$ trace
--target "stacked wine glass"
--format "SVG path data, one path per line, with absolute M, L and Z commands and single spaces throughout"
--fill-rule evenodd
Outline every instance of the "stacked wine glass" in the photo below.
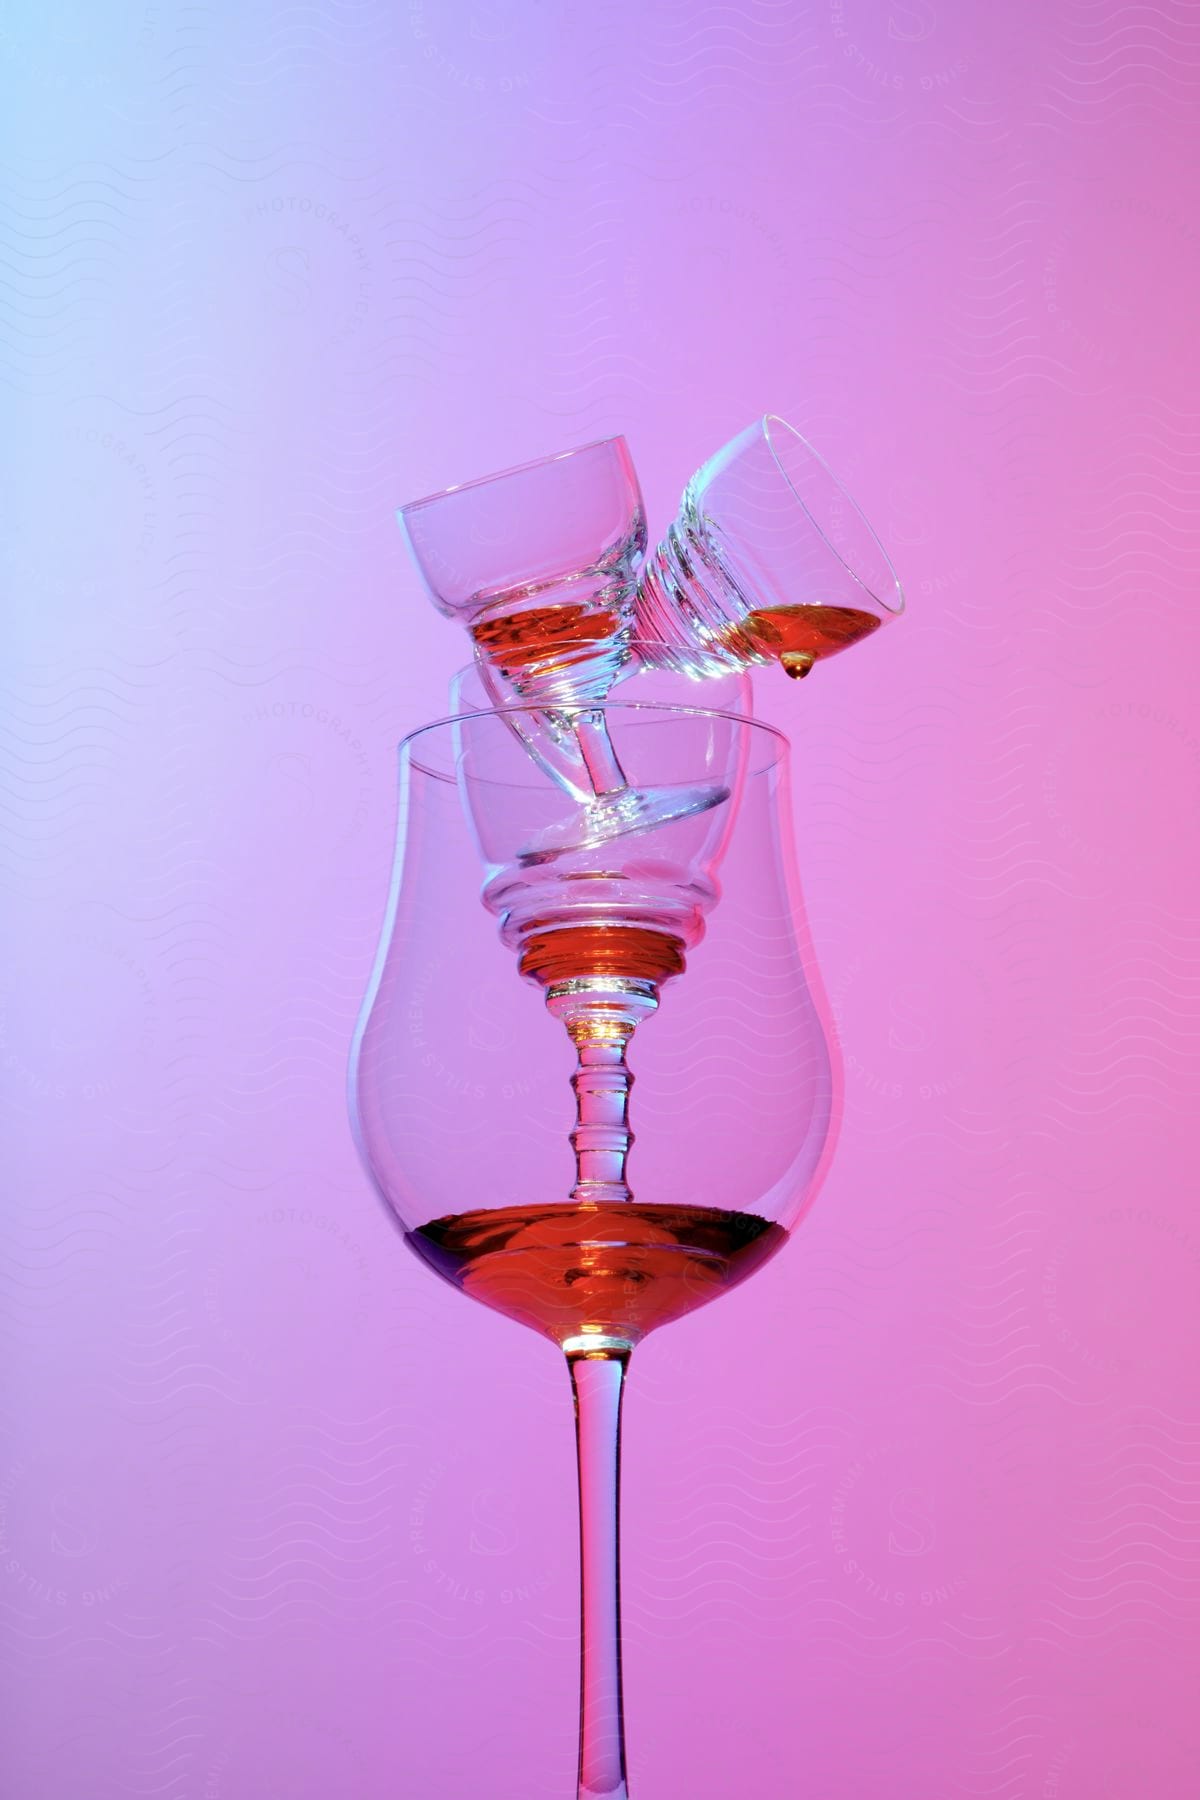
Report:
M 874 532 L 813 450 L 784 421 L 768 415 L 724 447 L 687 484 L 678 518 L 648 560 L 644 506 L 625 441 L 617 437 L 432 495 L 400 510 L 410 548 L 435 605 L 467 626 L 476 661 L 454 681 L 451 715 L 402 743 L 399 841 L 386 923 L 351 1057 L 351 1110 L 363 1161 L 414 1252 L 462 1292 L 543 1333 L 564 1350 L 574 1388 L 580 1487 L 582 1628 L 579 1800 L 622 1800 L 629 1794 L 622 1717 L 618 1533 L 619 1414 L 627 1361 L 643 1336 L 738 1284 L 776 1252 L 812 1201 L 830 1154 L 835 1070 L 818 1003 L 791 850 L 787 739 L 751 715 L 748 669 L 776 662 L 792 677 L 870 634 L 904 607 L 900 587 Z M 485 991 L 502 1011 L 512 1082 L 489 1107 L 471 998 Z M 631 1105 L 634 1038 L 640 1101 Z

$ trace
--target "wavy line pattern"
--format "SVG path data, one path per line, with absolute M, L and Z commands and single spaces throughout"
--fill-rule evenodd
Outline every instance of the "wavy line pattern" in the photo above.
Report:
M 1200 1240 L 1191 1205 L 1200 961 L 1193 895 L 1200 771 L 1194 688 L 1200 434 L 1193 296 L 1200 248 L 1190 195 L 1200 22 L 1183 0 L 1072 0 L 1040 13 L 899 0 L 671 0 L 579 10 L 508 0 L 90 6 L 6 16 L 0 59 L 11 98 L 0 156 L 1 489 L 0 893 L 13 954 L 0 974 L 0 1069 L 10 1196 L 0 1218 L 0 1671 L 10 1698 L 6 1795 L 321 1800 L 338 1793 L 554 1799 L 574 1779 L 576 1560 L 569 1385 L 549 1346 L 430 1279 L 367 1186 L 345 1122 L 344 1065 L 392 873 L 397 740 L 438 712 L 465 640 L 425 602 L 393 517 L 410 497 L 618 431 L 628 434 L 656 535 L 700 459 L 768 406 L 806 430 L 876 523 L 907 585 L 907 617 L 800 686 L 756 677 L 756 708 L 792 738 L 795 832 L 827 1025 L 840 1059 L 838 1155 L 793 1244 L 740 1289 L 638 1349 L 626 1404 L 625 1614 L 634 1792 L 956 1800 L 1183 1800 L 1198 1764 L 1187 1651 L 1196 1629 L 1200 1441 L 1195 1348 Z M 779 1179 L 802 1128 L 814 1046 L 779 909 L 727 867 L 723 903 L 743 939 L 710 936 L 635 1042 L 633 1182 L 748 1206 Z M 468 955 L 410 888 L 401 909 L 408 986 L 396 998 L 390 1121 L 415 1208 L 523 1200 L 567 1180 L 568 1055 L 480 909 L 470 1005 L 446 1003 Z

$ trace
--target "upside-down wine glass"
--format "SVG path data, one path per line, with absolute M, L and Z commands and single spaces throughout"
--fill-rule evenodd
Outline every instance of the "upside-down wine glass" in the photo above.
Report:
M 835 1074 L 796 887 L 784 737 L 750 718 L 699 709 L 609 703 L 603 710 L 632 782 L 647 791 L 707 785 L 725 796 L 715 805 L 609 841 L 531 862 L 525 848 L 561 815 L 562 792 L 530 758 L 510 716 L 496 710 L 456 718 L 417 731 L 401 745 L 399 842 L 385 924 L 351 1059 L 350 1102 L 359 1149 L 381 1197 L 418 1257 L 460 1291 L 546 1336 L 566 1354 L 575 1399 L 580 1497 L 581 1673 L 579 1800 L 627 1800 L 621 1681 L 618 1520 L 619 1414 L 628 1359 L 642 1337 L 740 1283 L 779 1249 L 815 1195 L 831 1148 Z M 636 1151 L 630 1114 L 631 1062 L 637 1068 Z M 489 1032 L 473 1028 L 480 996 L 486 996 Z
M 434 605 L 468 627 L 491 705 L 514 703 L 509 722 L 540 766 L 557 780 L 575 804 L 568 816 L 548 821 L 531 853 L 550 857 L 573 848 L 581 836 L 596 844 L 674 814 L 705 810 L 719 799 L 711 787 L 650 792 L 629 782 L 598 703 L 631 659 L 634 572 L 647 540 L 641 492 L 624 438 L 615 437 L 444 490 L 402 507 L 398 517 Z

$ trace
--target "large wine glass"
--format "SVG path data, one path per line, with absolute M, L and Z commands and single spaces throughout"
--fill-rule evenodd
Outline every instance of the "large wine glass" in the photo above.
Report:
M 723 795 L 713 807 L 541 862 L 525 850 L 561 812 L 562 792 L 532 760 L 502 710 L 461 716 L 417 731 L 401 745 L 398 852 L 381 942 L 352 1053 L 350 1102 L 359 1149 L 379 1193 L 416 1255 L 454 1288 L 544 1335 L 565 1354 L 574 1391 L 580 1490 L 582 1623 L 579 1800 L 627 1800 L 621 1685 L 618 1512 L 620 1412 L 627 1363 L 642 1337 L 741 1283 L 781 1247 L 813 1199 L 831 1152 L 835 1074 L 795 879 L 785 738 L 747 717 L 697 708 L 609 704 L 604 708 L 634 782 L 659 790 L 706 785 Z M 484 996 L 490 1030 L 475 1028 Z

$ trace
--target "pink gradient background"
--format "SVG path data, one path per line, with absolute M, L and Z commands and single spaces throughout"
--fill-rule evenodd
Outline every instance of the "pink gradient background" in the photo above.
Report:
M 462 642 L 423 602 L 392 518 L 396 503 L 439 485 L 623 429 L 659 530 L 698 460 L 767 406 L 808 431 L 876 519 L 909 587 L 909 617 L 798 689 L 763 677 L 760 710 L 794 734 L 801 872 L 847 1066 L 847 1115 L 834 1172 L 798 1241 L 748 1288 L 650 1341 L 635 1360 L 627 1417 L 627 1656 L 633 1787 L 638 1799 L 1190 1800 L 1200 1747 L 1193 1709 L 1200 1600 L 1200 1228 L 1194 1218 L 1200 929 L 1197 908 L 1200 407 L 1195 326 L 1200 15 L 1184 1 L 952 7 L 943 1 L 560 6 L 481 0 L 118 7 L 73 1 L 5 12 L 0 301 L 6 620 L 2 888 L 12 957 L 0 993 L 9 1195 L 1 1217 L 5 1382 L 0 1453 L 0 1708 L 5 1800 L 564 1797 L 573 1779 L 576 1680 L 573 1463 L 566 1378 L 548 1345 L 452 1296 L 403 1252 L 357 1164 L 343 1110 L 345 1053 L 387 892 L 396 739 L 439 710 Z

